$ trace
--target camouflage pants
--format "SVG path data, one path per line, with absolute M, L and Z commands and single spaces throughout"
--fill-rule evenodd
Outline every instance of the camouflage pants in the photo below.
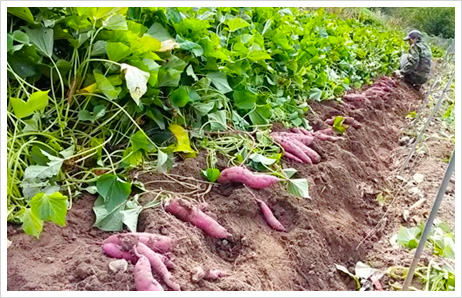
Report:
M 427 79 L 417 75 L 416 74 L 411 72 L 411 73 L 408 74 L 404 74 L 403 78 L 405 79 L 404 80 L 414 86 L 419 87 L 424 84 L 427 80 Z M 404 65 L 408 58 L 409 54 L 406 53 L 402 55 L 400 59 L 400 69 L 402 69 Z

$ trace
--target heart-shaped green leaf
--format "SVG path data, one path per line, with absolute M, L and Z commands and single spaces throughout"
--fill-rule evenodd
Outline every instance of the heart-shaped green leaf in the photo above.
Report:
M 220 175 L 220 170 L 215 168 L 208 168 L 205 170 L 201 171 L 202 175 L 206 178 L 207 178 L 208 181 L 213 182 L 217 181 Z
M 30 203 L 32 211 L 42 220 L 49 220 L 61 226 L 65 226 L 65 219 L 67 212 L 67 205 L 68 197 L 63 195 L 58 192 L 52 194 L 38 193 L 31 199 Z
M 310 195 L 309 194 L 309 188 L 307 179 L 303 178 L 299 179 L 290 179 L 288 182 L 288 189 L 287 187 L 288 192 L 294 195 L 299 197 L 311 199 Z
M 119 205 L 126 200 L 129 196 L 131 192 L 131 188 L 132 184 L 123 180 L 117 176 L 113 174 L 104 174 L 98 178 L 96 185 L 98 192 L 103 198 L 106 206 L 108 210 L 112 210 L 114 206 L 115 207 Z
M 11 97 L 10 100 L 15 115 L 19 118 L 23 118 L 28 116 L 39 110 L 45 108 L 48 104 L 48 96 L 49 91 L 39 91 L 32 93 L 27 102 L 24 102 L 22 99 Z

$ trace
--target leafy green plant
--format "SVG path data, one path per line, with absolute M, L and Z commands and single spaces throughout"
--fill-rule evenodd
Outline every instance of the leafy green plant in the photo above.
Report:
M 450 229 L 448 225 L 442 222 L 433 227 L 428 237 L 427 241 L 427 245 L 433 248 L 433 253 L 436 255 L 451 259 L 454 259 L 455 255 L 454 249 L 455 245 L 454 241 L 455 237 L 454 233 Z M 391 242 L 393 244 L 397 243 L 410 249 L 413 249 L 417 247 L 419 243 L 419 240 L 424 228 L 424 224 L 417 225 L 419 226 L 408 228 L 404 227 L 400 227 L 398 233 L 392 237 Z
M 51 221 L 61 226 L 66 226 L 65 218 L 68 206 L 68 198 L 60 193 L 59 192 L 51 193 L 40 192 L 33 197 L 30 201 L 30 208 L 24 209 L 20 215 L 22 222 L 22 229 L 29 234 L 38 238 L 43 228 L 44 221 Z
M 453 267 L 446 262 L 442 264 L 437 264 L 435 260 L 431 259 L 428 266 L 422 266 L 415 269 L 414 275 L 416 276 L 423 286 L 422 290 L 429 291 L 455 291 L 455 271 Z M 408 268 L 400 266 L 393 266 L 387 269 L 386 274 L 396 280 L 404 280 L 408 273 Z M 400 291 L 403 287 L 397 282 L 390 285 Z M 408 288 L 414 291 L 418 291 L 421 289 L 411 286 Z
M 60 192 L 72 199 L 96 184 L 100 197 L 95 201 L 96 226 L 108 230 L 120 229 L 122 217 L 122 223 L 133 229 L 133 221 L 141 208 L 128 191 L 126 172 L 150 160 L 155 160 L 153 169 L 166 173 L 172 168 L 175 154 L 187 158 L 194 157 L 200 149 L 215 150 L 233 164 L 244 164 L 258 171 L 272 171 L 277 175 L 284 176 L 279 167 L 280 149 L 268 139 L 268 128 L 276 121 L 287 127 L 297 126 L 310 127 L 304 116 L 309 109 L 308 102 L 333 99 L 352 87 L 358 87 L 380 75 L 389 73 L 395 69 L 404 44 L 399 32 L 354 19 L 342 19 L 321 9 L 310 11 L 293 8 L 217 8 L 165 7 L 155 8 L 67 7 L 8 8 L 7 20 L 8 124 L 7 199 L 8 221 L 24 223 L 24 214 L 32 214 L 30 202 L 34 195 L 51 191 Z M 307 197 L 307 182 L 297 179 L 289 183 L 289 192 Z M 103 186 L 106 179 L 117 187 L 116 199 L 109 197 Z M 212 134 L 226 131 L 243 131 L 241 135 Z
M 427 239 L 427 246 L 431 247 L 434 255 L 442 257 L 440 258 L 431 258 L 427 266 L 421 266 L 415 269 L 415 275 L 423 285 L 423 290 L 428 291 L 455 291 L 455 273 L 453 263 L 455 259 L 455 245 L 454 240 L 455 236 L 448 225 L 443 222 L 438 222 L 433 226 Z M 410 228 L 401 227 L 398 233 L 392 237 L 391 241 L 392 245 L 398 244 L 413 249 L 417 247 L 424 228 L 424 223 L 418 226 Z M 399 279 L 404 280 L 408 272 L 408 268 L 400 266 L 393 266 L 387 269 L 386 274 L 395 279 Z M 397 289 L 401 289 L 399 282 L 391 285 Z M 410 290 L 419 290 L 411 286 Z

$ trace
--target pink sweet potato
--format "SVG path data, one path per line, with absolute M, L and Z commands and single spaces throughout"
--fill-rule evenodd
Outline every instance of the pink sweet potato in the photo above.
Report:
M 380 81 L 385 83 L 391 87 L 392 88 L 397 86 L 397 83 L 392 79 L 388 77 L 383 77 Z
M 309 131 L 302 127 L 299 127 L 295 128 L 291 128 L 291 131 L 295 133 L 303 134 L 305 135 L 312 136 L 312 132 Z
M 175 266 L 173 262 L 166 256 L 159 253 L 158 254 L 162 261 L 168 269 L 175 269 Z
M 124 250 L 130 250 L 134 244 L 135 246 L 139 242 L 143 243 L 155 251 L 163 253 L 170 251 L 174 243 L 174 242 L 170 237 L 151 233 L 146 233 L 141 232 L 137 233 L 125 233 L 115 234 L 110 236 L 103 241 L 103 244 L 108 243 L 113 243 L 121 246 Z
M 269 207 L 268 207 L 266 203 L 262 201 L 257 199 L 258 202 L 262 211 L 264 217 L 269 226 L 276 230 L 281 231 L 285 231 L 285 229 L 284 227 L 276 218 Z
M 298 146 L 292 141 L 282 139 L 279 143 L 284 149 L 286 153 L 288 152 L 295 156 L 301 160 L 305 163 L 310 164 L 312 164 L 312 162 L 308 155 L 305 153 L 303 149 Z
M 357 102 L 355 101 L 363 102 L 367 99 L 366 98 L 363 94 L 358 94 L 350 93 L 352 94 L 347 94 L 343 96 L 343 98 L 345 101 L 352 102 Z
M 248 172 L 250 171 L 243 167 L 230 167 L 228 168 L 227 168 L 221 172 L 217 182 L 224 184 L 236 182 L 241 182 L 241 180 L 244 176 L 248 176 Z
M 334 136 L 326 134 L 319 132 L 315 132 L 315 134 L 314 134 L 316 138 L 317 139 L 321 141 L 336 141 L 344 139 L 341 137 Z
M 324 122 L 329 125 L 333 125 L 334 123 L 334 118 L 328 118 L 330 119 L 326 119 Z
M 292 143 L 302 149 L 305 154 L 309 157 L 313 164 L 319 163 L 321 159 L 320 155 L 315 151 L 309 147 L 304 145 L 304 144 L 295 139 L 291 141 L 294 142 Z
M 114 243 L 104 243 L 102 246 L 103 252 L 107 255 L 114 258 L 120 259 L 124 259 L 131 262 L 135 264 L 137 260 L 137 257 L 131 253 L 123 250 L 120 246 Z
M 299 141 L 308 146 L 309 145 L 313 142 L 314 138 L 312 135 L 307 135 L 300 132 L 300 133 L 279 132 L 278 132 L 274 132 L 270 134 L 277 143 L 279 141 L 277 140 L 285 139 L 289 140 L 291 139 L 295 139 Z
M 284 157 L 286 157 L 288 159 L 292 160 L 299 163 L 304 163 L 303 161 L 296 156 L 286 151 L 285 150 Z
M 140 243 L 134 247 L 135 254 L 139 257 L 143 256 L 148 259 L 152 268 L 160 277 L 168 287 L 175 291 L 180 291 L 180 287 L 173 279 L 173 277 L 165 265 L 160 254 L 156 253 L 144 244 Z
M 383 81 L 380 81 L 375 84 L 374 83 L 374 87 L 378 87 L 382 90 L 386 92 L 392 92 L 392 87 L 390 87 L 387 83 Z
M 373 87 L 365 91 L 365 94 L 367 98 L 383 97 L 387 94 L 382 90 L 376 87 Z
M 222 171 L 217 181 L 223 184 L 237 182 L 242 183 L 252 188 L 259 189 L 269 187 L 279 182 L 281 180 L 276 177 L 271 175 L 261 174 L 255 174 L 247 169 L 242 167 L 235 166 L 226 169 Z
M 134 269 L 134 276 L 135 284 L 137 291 L 163 291 L 162 287 L 159 283 L 153 276 L 151 270 L 151 266 L 149 261 L 144 255 L 140 255 Z
M 357 128 L 361 127 L 361 123 L 360 123 L 355 119 L 352 117 L 345 116 L 344 118 L 344 122 L 349 125 L 350 125 L 355 128 Z
M 281 181 L 280 180 L 280 179 L 274 176 L 265 174 L 253 174 L 251 175 L 246 177 L 244 181 L 242 181 L 242 183 L 252 188 L 257 189 L 261 189 L 269 187 Z
M 332 127 L 328 127 L 328 128 L 320 130 L 318 130 L 315 132 L 315 136 L 320 135 L 318 134 L 330 135 L 334 135 L 334 131 Z
M 208 235 L 212 237 L 221 239 L 224 238 L 228 238 L 232 235 L 226 231 L 226 229 L 208 215 L 204 213 L 198 208 L 193 206 L 188 202 L 184 200 L 175 198 L 169 201 L 166 206 L 165 210 L 181 220 L 190 223 L 204 231 Z

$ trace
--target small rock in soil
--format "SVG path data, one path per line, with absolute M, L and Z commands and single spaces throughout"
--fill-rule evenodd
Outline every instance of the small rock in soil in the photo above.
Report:
M 422 183 L 424 180 L 424 175 L 420 173 L 417 173 L 413 175 L 413 180 L 418 184 Z
M 110 262 L 109 265 L 109 269 L 113 272 L 115 273 L 119 271 L 125 272 L 127 270 L 128 266 L 128 264 L 126 260 L 124 259 L 118 259 L 120 260 L 115 260 Z
M 405 209 L 403 211 L 403 217 L 405 221 L 408 221 L 409 215 L 410 215 L 409 210 Z
M 53 257 L 47 257 L 46 259 L 46 263 L 48 263 L 49 264 L 54 262 L 55 258 Z

